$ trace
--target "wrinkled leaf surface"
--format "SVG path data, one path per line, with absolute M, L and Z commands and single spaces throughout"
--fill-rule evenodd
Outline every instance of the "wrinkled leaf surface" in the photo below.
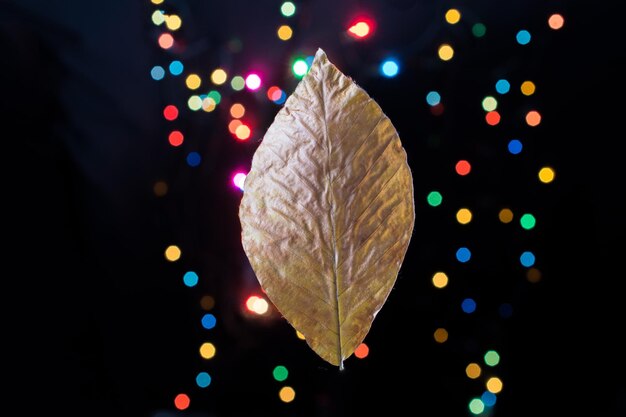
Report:
M 258 280 L 270 300 L 290 324 L 304 335 L 309 346 L 322 358 L 331 364 L 343 367 L 343 361 L 352 354 L 368 333 L 375 317 L 386 301 L 395 283 L 412 235 L 415 215 L 412 176 L 398 133 L 376 102 L 360 87 L 336 68 L 319 48 L 309 71 L 279 111 L 253 156 L 251 169 L 245 181 L 239 214 L 242 230 L 242 245 Z

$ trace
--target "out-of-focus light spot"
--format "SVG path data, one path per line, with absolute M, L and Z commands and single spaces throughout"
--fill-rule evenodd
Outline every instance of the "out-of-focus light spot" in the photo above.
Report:
M 527 270 L 526 277 L 528 281 L 532 283 L 536 283 L 540 281 L 542 277 L 541 271 L 536 268 L 532 267 Z
M 210 77 L 212 82 L 216 85 L 221 85 L 225 83 L 227 79 L 227 74 L 225 70 L 221 68 L 217 68 L 212 72 Z
M 300 332 L 296 330 L 296 334 L 297 338 L 301 340 L 305 340 L 305 335 Z
M 178 30 L 182 25 L 182 21 L 180 17 L 179 16 L 175 14 L 170 14 L 172 15 L 167 15 L 165 18 L 165 22 L 168 29 L 174 31 Z
M 235 134 L 236 138 L 242 141 L 249 139 L 251 135 L 251 131 L 250 127 L 243 123 L 237 127 L 235 131 Z
M 285 381 L 288 377 L 288 370 L 285 366 L 281 365 L 277 365 L 273 370 L 272 373 L 273 377 L 275 380 L 280 382 Z
M 168 33 L 162 33 L 158 38 L 158 42 L 159 46 L 163 49 L 170 49 L 174 44 L 174 39 L 172 35 Z
M 163 114 L 166 120 L 171 121 L 175 120 L 178 116 L 179 112 L 177 107 L 173 105 L 168 105 L 163 109 Z
M 156 65 L 151 69 L 151 73 L 150 73 L 152 78 L 157 81 L 163 79 L 165 74 L 165 72 L 164 68 L 158 65 Z
M 156 5 L 162 4 L 165 1 L 163 0 L 151 0 L 152 3 Z
M 179 393 L 174 399 L 174 405 L 177 409 L 182 411 L 183 410 L 187 409 L 190 405 L 190 397 L 183 393 Z
M 281 388 L 279 392 L 279 396 L 280 400 L 286 403 L 288 403 L 292 402 L 295 398 L 295 391 L 292 387 L 288 386 L 284 386 L 286 387 Z
M 267 92 L 267 96 L 269 100 L 274 101 L 274 102 L 278 100 L 282 97 L 282 91 L 279 87 L 275 86 L 271 86 L 268 90 Z
M 201 78 L 196 74 L 192 74 L 188 75 L 185 81 L 187 87 L 192 90 L 195 90 L 199 88 L 201 84 Z
M 367 357 L 369 353 L 369 348 L 366 343 L 361 343 L 356 349 L 354 352 L 355 357 L 359 359 L 363 359 Z
M 467 224 L 471 222 L 472 218 L 472 213 L 469 209 L 465 208 L 462 208 L 457 211 L 456 216 L 457 221 L 461 224 Z
M 442 195 L 437 191 L 431 191 L 427 196 L 427 201 L 429 205 L 434 207 L 439 206 L 442 202 Z
M 286 17 L 290 17 L 294 15 L 296 11 L 296 7 L 294 3 L 290 1 L 283 2 L 280 8 L 281 14 Z
M 431 114 L 435 116 L 440 116 L 442 113 L 443 115 L 444 107 L 442 103 L 441 103 L 439 103 L 431 107 Z
M 484 361 L 487 365 L 492 367 L 497 365 L 500 361 L 500 357 L 496 350 L 490 350 L 485 353 L 484 357 Z
M 382 75 L 389 78 L 394 77 L 398 74 L 399 70 L 399 66 L 397 61 L 390 59 L 388 59 L 383 62 L 380 67 L 380 71 Z
M 490 391 L 486 391 L 481 395 L 481 399 L 485 405 L 485 406 L 489 407 L 493 407 L 495 405 L 496 401 L 496 395 Z
M 162 197 L 166 195 L 168 191 L 168 186 L 166 182 L 164 181 L 157 181 L 153 186 L 153 191 L 156 197 Z
M 557 30 L 562 28 L 564 24 L 564 19 L 562 15 L 557 13 L 551 15 L 548 19 L 548 24 L 551 29 L 556 30 Z
M 211 377 L 207 372 L 199 372 L 196 377 L 196 383 L 200 388 L 204 388 L 208 387 L 211 383 L 212 378 Z
M 236 76 L 231 79 L 231 88 L 236 91 L 242 91 L 245 86 L 245 79 L 241 76 Z
M 444 328 L 440 328 L 436 329 L 433 335 L 434 338 L 436 342 L 441 343 L 445 343 L 448 339 L 448 335 L 449 337 L 448 331 Z
M 213 329 L 216 325 L 216 318 L 213 314 L 209 313 L 206 313 L 201 320 L 202 327 L 208 330 Z
M 500 94 L 505 94 L 509 92 L 510 90 L 510 83 L 505 79 L 501 79 L 496 82 L 495 87 L 496 91 Z
M 536 223 L 536 219 L 533 215 L 529 213 L 524 213 L 520 218 L 520 226 L 526 230 L 529 230 L 535 227 Z
M 524 81 L 520 87 L 520 91 L 526 96 L 532 96 L 537 88 L 534 82 L 530 81 Z
M 193 287 L 197 285 L 199 278 L 196 272 L 192 271 L 187 271 L 183 276 L 183 281 L 185 285 L 189 287 Z
M 246 301 L 246 308 L 251 312 L 256 314 L 261 315 L 265 314 L 269 309 L 269 305 L 267 301 L 263 298 L 255 295 L 249 297 Z
M 213 309 L 215 305 L 215 300 L 213 296 L 209 295 L 205 295 L 201 297 L 200 301 L 200 305 L 203 310 L 208 310 L 206 311 Z
M 551 167 L 545 166 L 547 167 L 543 167 L 539 170 L 538 175 L 539 180 L 543 183 L 549 183 L 553 181 L 555 177 L 555 172 L 553 168 Z
M 255 73 L 250 73 L 245 79 L 245 84 L 248 89 L 252 91 L 254 91 L 258 90 L 261 86 L 261 79 L 259 75 Z
M 471 251 L 466 247 L 460 247 L 456 252 L 456 257 L 458 261 L 464 263 L 469 261 L 471 257 Z
M 476 415 L 481 414 L 483 413 L 485 409 L 485 405 L 484 404 L 480 398 L 474 398 L 469 402 L 468 407 L 471 413 Z
M 535 261 L 535 255 L 530 251 L 524 251 L 520 256 L 520 263 L 525 267 L 530 267 L 534 265 Z
M 199 351 L 200 354 L 203 359 L 212 359 L 216 354 L 216 348 L 213 343 L 209 342 L 205 342 L 200 346 Z
M 508 146 L 507 146 L 510 153 L 515 155 L 521 153 L 523 146 L 521 141 L 517 139 L 513 139 L 509 141 Z
M 497 394 L 501 392 L 503 387 L 503 384 L 500 378 L 496 377 L 492 377 L 487 380 L 486 385 L 487 390 L 495 394 Z
M 233 175 L 232 179 L 232 183 L 238 188 L 243 191 L 244 189 L 244 185 L 247 174 L 246 174 L 242 172 L 238 172 Z
M 501 117 L 498 111 L 490 111 L 486 113 L 485 118 L 486 122 L 491 126 L 494 126 L 500 123 Z
M 499 219 L 502 223 L 510 223 L 513 219 L 513 213 L 510 209 L 506 208 L 504 208 L 499 211 L 498 215 Z
M 464 176 L 470 173 L 471 169 L 471 164 L 466 160 L 459 160 L 455 165 L 455 170 L 458 175 Z
M 445 15 L 445 19 L 447 23 L 451 24 L 455 24 L 459 22 L 461 18 L 461 14 L 459 10 L 457 9 L 452 8 L 447 11 Z
M 277 35 L 279 39 L 285 41 L 289 40 L 293 36 L 293 32 L 292 28 L 288 25 L 281 25 L 277 30 Z
M 359 19 L 352 24 L 347 30 L 348 34 L 352 37 L 356 39 L 362 39 L 366 38 L 370 35 L 372 31 L 372 27 L 371 23 L 363 19 Z
M 230 110 L 230 114 L 233 118 L 238 119 L 244 116 L 245 114 L 245 107 L 240 103 L 235 103 L 231 105 Z
M 292 66 L 292 70 L 294 74 L 297 78 L 302 78 L 307 73 L 309 69 L 309 65 L 307 63 L 305 59 L 300 58 L 295 60 Z
M 168 261 L 173 262 L 179 260 L 181 256 L 181 251 L 179 247 L 175 245 L 171 245 L 166 248 L 165 253 L 165 257 Z
M 504 303 L 500 305 L 499 309 L 499 313 L 502 318 L 509 318 L 511 317 L 513 312 L 513 308 L 511 304 L 507 303 Z
M 216 90 L 212 90 L 207 93 L 207 98 L 209 98 L 213 100 L 216 105 L 220 103 L 222 98 L 221 94 L 217 91 Z
M 472 379 L 476 379 L 480 376 L 482 371 L 480 365 L 476 363 L 471 363 L 466 366 L 465 371 L 466 375 L 470 378 Z
M 478 38 L 483 37 L 486 33 L 486 27 L 484 24 L 480 23 L 475 23 L 477 24 L 472 25 L 472 34 L 476 37 Z
M 492 96 L 486 96 L 482 101 L 482 108 L 486 111 L 492 111 L 496 109 L 498 104 L 497 100 Z
M 237 128 L 243 124 L 241 120 L 237 119 L 234 119 L 230 121 L 228 125 L 229 132 L 234 135 L 236 131 Z
M 162 10 L 157 10 L 152 13 L 151 18 L 152 21 L 157 27 L 165 22 L 165 16 Z
M 169 64 L 169 70 L 172 75 L 176 76 L 180 75 L 183 71 L 184 70 L 184 66 L 181 61 L 175 60 Z
M 184 141 L 184 136 L 181 131 L 175 130 L 169 133 L 168 140 L 170 144 L 170 145 L 176 147 L 181 145 Z
M 439 46 L 438 51 L 438 55 L 440 59 L 444 61 L 448 61 L 452 59 L 454 55 L 454 50 L 451 45 L 447 44 L 443 44 Z
M 437 288 L 442 288 L 446 287 L 449 281 L 447 274 L 443 272 L 439 271 L 434 274 L 432 278 L 433 285 Z
M 525 45 L 529 43 L 531 39 L 531 34 L 526 30 L 521 30 L 517 32 L 516 37 L 516 41 L 521 45 Z
M 463 312 L 470 314 L 476 311 L 476 302 L 471 298 L 467 298 L 462 301 L 461 306 Z
M 191 167 L 196 167 L 200 165 L 202 159 L 199 153 L 194 151 L 192 151 L 187 155 L 186 160 L 187 164 Z
M 190 96 L 187 102 L 188 108 L 193 111 L 197 111 L 201 109 L 202 107 L 203 101 L 201 97 L 197 95 L 193 95 L 191 96 Z
M 534 83 L 531 81 L 525 81 L 521 84 L 520 88 L 520 92 L 521 91 L 523 95 L 528 96 L 532 95 L 536 91 L 536 87 Z
M 216 100 L 212 97 L 208 96 L 203 99 L 202 98 L 201 106 L 202 110 L 206 112 L 210 112 L 214 111 L 217 105 L 217 104 Z
M 441 97 L 439 93 L 435 91 L 430 91 L 426 96 L 426 101 L 430 106 L 434 106 L 440 103 L 441 101 Z

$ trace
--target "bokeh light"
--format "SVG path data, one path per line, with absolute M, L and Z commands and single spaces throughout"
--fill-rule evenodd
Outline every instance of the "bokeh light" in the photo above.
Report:
M 469 209 L 465 208 L 462 208 L 457 211 L 456 216 L 457 222 L 464 225 L 470 223 L 472 219 L 472 213 Z
M 495 394 L 497 394 L 501 392 L 503 388 L 503 383 L 501 379 L 497 377 L 491 377 L 487 380 L 486 384 L 486 388 L 491 392 Z
M 208 313 L 204 314 L 201 320 L 202 327 L 208 330 L 213 329 L 216 325 L 217 321 L 215 316 L 211 313 Z
M 525 267 L 530 267 L 534 265 L 535 261 L 535 256 L 533 252 L 529 251 L 524 251 L 520 256 L 520 263 Z
M 393 59 L 388 59 L 384 61 L 383 61 L 380 67 L 380 71 L 382 75 L 388 78 L 391 78 L 396 76 L 399 72 L 399 65 L 397 61 Z
M 497 351 L 493 350 L 488 350 L 484 355 L 484 360 L 485 364 L 492 367 L 498 365 L 500 361 L 500 356 Z
M 548 166 L 541 168 L 538 173 L 538 177 L 541 182 L 546 184 L 551 182 L 554 181 L 555 177 L 555 172 L 553 168 Z
M 454 8 L 448 10 L 445 14 L 445 19 L 447 23 L 451 24 L 455 24 L 459 22 L 461 18 L 461 14 L 459 10 Z
M 234 186 L 243 191 L 244 189 L 244 185 L 247 174 L 243 172 L 237 172 L 233 175 L 232 180 L 232 182 Z
M 471 164 L 466 160 L 459 160 L 455 165 L 455 170 L 458 175 L 465 176 L 469 174 L 471 170 Z
M 363 359 L 367 357 L 369 354 L 369 348 L 367 344 L 363 343 L 362 343 L 357 346 L 357 347 L 354 352 L 355 357 L 359 359 Z
M 288 377 L 289 372 L 287 368 L 286 367 L 282 365 L 278 365 L 273 369 L 272 374 L 274 379 L 279 382 L 285 381 Z
M 177 395 L 176 395 L 174 399 L 174 404 L 175 408 L 182 411 L 182 410 L 186 410 L 190 405 L 190 398 L 187 394 L 181 393 Z
M 211 383 L 212 379 L 210 375 L 206 372 L 199 372 L 196 377 L 196 383 L 200 388 L 204 388 L 208 387 Z
M 442 202 L 442 196 L 440 192 L 436 191 L 431 191 L 427 196 L 427 201 L 429 205 L 434 207 L 439 206 Z
M 561 14 L 557 13 L 555 13 L 550 16 L 548 20 L 548 24 L 551 29 L 556 30 L 561 29 L 564 25 L 564 18 Z
M 440 45 L 437 52 L 440 59 L 444 61 L 448 61 L 452 59 L 454 55 L 454 50 L 451 45 L 447 44 L 443 43 L 445 44 Z
M 277 30 L 277 34 L 278 38 L 284 41 L 289 40 L 293 36 L 293 32 L 292 28 L 288 25 L 281 25 Z
M 520 154 L 523 148 L 523 145 L 521 141 L 517 139 L 513 139 L 511 140 L 510 140 L 507 146 L 508 151 L 512 154 L 515 155 Z
M 471 257 L 471 251 L 466 247 L 460 247 L 456 252 L 456 257 L 459 262 L 465 263 L 469 261 Z
M 245 79 L 245 85 L 249 90 L 254 91 L 258 90 L 261 86 L 262 83 L 261 78 L 258 74 L 254 73 L 250 73 Z
M 433 285 L 437 288 L 443 288 L 447 286 L 449 281 L 449 279 L 446 273 L 439 271 L 434 274 L 432 278 Z
M 197 285 L 199 280 L 199 278 L 196 272 L 192 271 L 187 271 L 183 276 L 183 281 L 185 285 L 189 287 L 193 287 Z
M 516 37 L 516 41 L 521 45 L 525 45 L 531 42 L 531 35 L 529 31 L 525 30 L 521 30 L 517 32 Z
M 213 84 L 217 85 L 221 85 L 225 83 L 227 81 L 228 75 L 226 71 L 224 69 L 220 68 L 216 68 L 211 74 L 210 78 Z
M 289 386 L 284 386 L 286 387 L 281 388 L 279 392 L 279 396 L 280 400 L 286 403 L 290 403 L 290 402 L 294 401 L 295 397 L 296 394 L 294 389 L 293 388 Z
M 166 259 L 171 262 L 173 262 L 179 260 L 181 256 L 182 252 L 178 246 L 174 245 L 169 245 L 166 249 L 164 254 Z
M 211 359 L 215 357 L 216 353 L 216 348 L 213 343 L 209 342 L 205 342 L 203 343 L 202 343 L 199 349 L 200 356 L 204 359 Z
M 520 218 L 520 224 L 523 229 L 528 230 L 529 230 L 534 228 L 536 224 L 536 218 L 530 213 L 524 213 Z
M 449 335 L 447 330 L 444 328 L 437 328 L 434 333 L 433 336 L 436 342 L 439 343 L 445 343 L 448 339 Z
M 468 377 L 472 379 L 476 379 L 481 375 L 482 371 L 482 370 L 479 364 L 475 363 L 470 363 L 465 367 L 465 372 Z
M 462 301 L 461 305 L 462 311 L 465 313 L 470 314 L 475 312 L 477 305 L 474 299 L 470 298 L 466 298 Z

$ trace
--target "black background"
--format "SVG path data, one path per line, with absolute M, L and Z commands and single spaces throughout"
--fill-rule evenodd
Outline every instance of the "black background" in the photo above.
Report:
M 489 414 L 495 416 L 584 414 L 626 416 L 622 298 L 625 196 L 622 178 L 624 53 L 614 2 L 466 1 L 299 1 L 292 21 L 279 15 L 280 2 L 233 2 L 173 1 L 160 6 L 184 19 L 176 48 L 166 52 L 155 42 L 161 31 L 149 19 L 156 6 L 143 2 L 1 2 L 2 108 L 5 227 L 4 328 L 6 404 L 14 415 L 151 416 L 357 416 L 377 410 L 386 415 L 470 415 L 466 404 L 484 391 L 484 379 L 469 380 L 464 367 L 492 347 L 502 355 L 495 372 L 505 386 Z M 224 89 L 224 103 L 241 99 L 253 115 L 254 135 L 248 143 L 235 142 L 227 131 L 225 113 L 197 114 L 184 109 L 187 93 L 181 79 L 151 80 L 150 68 L 180 58 L 189 70 L 204 74 L 221 65 L 241 72 L 254 65 L 289 94 L 298 82 L 290 75 L 289 58 L 297 53 L 313 54 L 321 46 L 331 61 L 375 98 L 395 125 L 406 148 L 415 183 L 416 228 L 396 286 L 366 338 L 371 354 L 364 360 L 349 358 L 343 373 L 319 359 L 277 314 L 263 320 L 244 314 L 245 297 L 260 290 L 240 245 L 237 212 L 241 192 L 228 185 L 233 170 L 248 167 L 255 148 L 279 107 L 257 95 Z M 500 98 L 502 124 L 487 127 L 480 102 L 500 77 L 512 80 L 512 92 Z M 377 28 L 371 39 L 359 43 L 345 36 L 346 23 L 361 9 L 376 17 Z M 297 396 L 293 404 L 280 403 L 271 371 L 276 364 L 286 365 Z M 162 109 L 173 102 L 183 109 L 175 125 L 186 132 L 185 146 L 172 149 L 166 138 L 173 125 L 162 118 Z M 539 222 L 531 232 L 496 221 L 499 208 L 533 213 Z M 213 295 L 218 326 L 209 333 L 200 327 L 200 297 Z M 379 77 L 375 66 L 390 52 L 401 58 L 401 73 L 394 79 Z M 530 283 L 517 257 L 530 248 L 537 256 L 541 281 Z M 433 116 L 423 98 L 429 90 L 442 93 L 444 114 Z M 198 346 L 208 338 L 216 344 L 219 354 L 209 362 L 199 359 Z M 544 117 L 541 125 L 532 129 L 520 122 L 524 111 L 539 108 Z M 445 270 L 452 279 L 446 290 L 435 290 L 429 280 L 436 270 Z M 476 218 L 468 226 L 457 225 L 453 214 L 462 206 L 472 207 Z M 542 165 L 555 166 L 556 182 L 541 186 L 535 176 Z M 457 52 L 448 64 L 436 59 L 436 47 L 449 41 Z M 288 43 L 276 39 L 275 27 L 290 22 L 296 35 Z M 473 249 L 472 261 L 466 266 L 455 261 L 454 251 L 465 244 Z M 537 94 L 526 98 L 514 90 L 526 78 L 538 85 Z M 184 251 L 180 262 L 166 262 L 162 251 L 172 243 Z M 444 204 L 436 209 L 426 204 L 425 195 L 435 188 L 444 194 Z M 507 140 L 521 136 L 525 150 L 515 158 L 506 151 Z M 177 413 L 172 399 L 181 391 L 192 399 L 190 409 Z M 453 6 L 462 10 L 462 22 L 454 26 L 445 23 L 444 12 Z M 547 16 L 562 12 L 566 24 L 559 32 L 547 28 Z M 459 158 L 472 161 L 472 174 L 462 178 L 453 172 Z M 206 390 L 195 387 L 195 374 L 206 369 L 214 379 Z M 182 273 L 197 270 L 201 283 L 192 289 L 182 285 Z M 468 296 L 477 300 L 479 308 L 472 316 L 462 312 L 459 302 Z M 514 34 L 524 27 L 534 36 L 529 46 L 515 44 Z M 200 152 L 203 164 L 193 169 L 184 162 L 189 151 Z M 470 35 L 472 22 L 484 22 L 488 32 L 482 39 Z M 431 334 L 438 327 L 448 328 L 450 340 L 436 344 Z M 156 198 L 152 187 L 159 180 L 168 182 L 168 195 Z M 503 303 L 513 309 L 509 318 L 497 314 Z M 241 41 L 241 51 L 233 52 L 233 38 Z

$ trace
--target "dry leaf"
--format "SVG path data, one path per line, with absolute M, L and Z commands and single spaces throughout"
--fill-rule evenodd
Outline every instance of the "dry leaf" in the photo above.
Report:
M 412 177 L 400 139 L 391 122 L 378 105 L 366 92 L 336 68 L 319 48 L 309 71 L 275 117 L 253 157 L 251 169 L 245 181 L 239 212 L 242 229 L 242 244 L 258 280 L 270 300 L 292 326 L 304 335 L 309 346 L 324 360 L 340 367 L 367 335 L 375 317 L 387 299 L 396 280 L 412 234 L 415 214 Z

